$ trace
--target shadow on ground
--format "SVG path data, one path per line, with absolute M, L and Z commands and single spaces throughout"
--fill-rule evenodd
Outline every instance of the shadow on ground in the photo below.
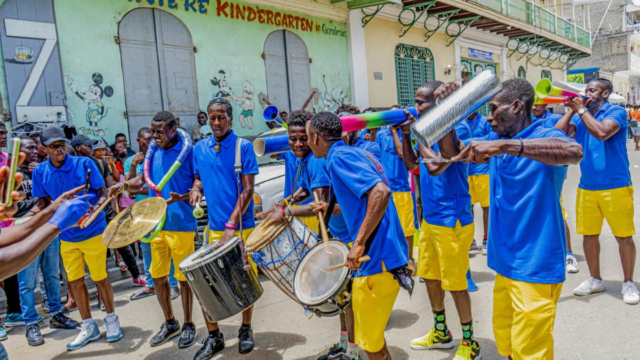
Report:
M 140 328 L 136 327 L 123 327 L 122 330 L 125 335 L 120 341 L 110 344 L 108 349 L 92 350 L 91 344 L 81 349 L 71 352 L 66 351 L 53 357 L 45 356 L 53 360 L 64 359 L 82 359 L 93 358 L 112 357 L 122 354 L 127 354 L 135 352 L 142 346 L 148 346 L 148 342 L 147 340 L 152 334 L 151 330 L 144 331 Z M 104 330 L 102 336 L 97 342 L 105 342 Z M 57 334 L 58 332 L 52 333 Z

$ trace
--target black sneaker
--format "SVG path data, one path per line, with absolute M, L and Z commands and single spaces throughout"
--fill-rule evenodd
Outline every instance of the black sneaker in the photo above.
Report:
M 195 324 L 191 323 L 189 324 L 183 324 L 182 330 L 178 344 L 179 348 L 185 348 L 189 347 L 195 343 L 196 333 L 196 329 Z
M 174 337 L 180 335 L 180 326 L 177 320 L 174 325 L 169 325 L 165 322 L 163 323 L 159 332 L 150 340 L 150 344 L 152 347 L 161 345 L 165 343 Z
M 239 340 L 238 344 L 239 354 L 245 354 L 250 353 L 254 348 L 254 343 L 252 329 L 249 327 L 241 327 L 239 331 L 239 335 L 238 336 Z
M 39 326 L 37 324 L 33 324 L 26 327 L 26 337 L 29 345 L 32 346 L 38 346 L 44 344 L 44 340 L 41 334 Z
M 221 332 L 219 337 L 215 337 L 209 336 L 205 339 L 203 343 L 203 347 L 194 355 L 194 360 L 208 360 L 212 358 L 216 354 L 220 352 L 225 349 L 224 337 Z
M 81 327 L 77 321 L 73 320 L 66 316 L 60 313 L 50 317 L 49 326 L 52 328 L 62 329 L 69 330 L 80 329 Z
M 327 354 L 321 356 L 316 360 L 327 360 L 339 358 L 343 355 L 346 355 L 346 351 L 340 347 L 339 343 L 332 346 L 334 347 L 331 348 Z

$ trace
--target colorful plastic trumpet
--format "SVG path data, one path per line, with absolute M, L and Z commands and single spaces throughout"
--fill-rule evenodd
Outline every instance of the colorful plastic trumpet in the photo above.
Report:
M 277 107 L 273 105 L 271 105 L 264 109 L 263 113 L 263 117 L 265 121 L 269 122 L 270 121 L 274 121 L 279 125 L 284 128 L 288 128 L 287 125 L 279 115 L 279 111 Z
M 543 99 L 549 96 L 578 97 L 581 96 L 580 94 L 567 90 L 552 86 L 551 80 L 545 78 L 539 81 L 535 88 L 535 94 L 538 98 Z
M 380 127 L 385 126 L 398 125 L 406 121 L 407 117 L 403 109 L 398 109 L 372 113 L 368 113 L 353 115 L 341 116 L 340 119 L 342 122 L 344 132 L 356 131 L 360 130 Z M 417 119 L 418 117 L 418 110 L 414 107 L 407 107 L 406 109 Z
M 534 101 L 534 105 L 543 105 L 558 104 L 562 104 L 569 100 L 569 98 L 567 97 L 560 97 L 550 96 L 543 98 L 542 99 L 536 96 Z

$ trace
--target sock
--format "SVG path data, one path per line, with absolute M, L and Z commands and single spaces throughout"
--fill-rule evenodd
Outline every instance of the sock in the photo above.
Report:
M 349 350 L 348 349 L 348 344 L 347 346 L 348 340 L 348 332 L 346 331 L 341 331 L 340 338 L 339 346 L 345 351 Z
M 166 324 L 170 326 L 174 326 L 177 325 L 177 320 L 176 322 L 175 318 L 170 318 L 172 319 L 166 320 Z
M 463 341 L 468 341 L 466 342 L 470 345 L 475 341 L 473 333 L 473 328 L 472 321 L 471 321 L 467 323 L 461 323 L 463 332 Z
M 220 333 L 219 329 L 214 330 L 210 331 L 209 332 L 209 337 L 212 338 L 219 338 L 221 334 Z
M 92 318 L 82 319 L 82 328 L 86 329 L 87 328 L 95 321 Z
M 353 360 L 357 360 L 358 358 L 358 346 L 357 344 L 348 342 L 347 347 L 347 355 L 349 359 Z
M 105 319 L 108 322 L 112 322 L 116 320 L 116 316 L 115 312 L 110 312 L 112 313 L 107 313 L 107 315 Z
M 487 236 L 483 236 L 483 240 L 487 240 L 489 238 Z
M 567 252 L 568 257 L 569 256 L 573 256 L 573 252 L 570 250 L 568 251 Z
M 443 336 L 447 336 L 449 333 L 446 320 L 445 311 L 444 309 L 440 311 L 433 311 L 434 321 L 434 327 L 437 331 L 441 332 Z
M 244 322 L 241 326 L 241 329 L 251 329 L 251 325 L 250 323 L 248 324 L 244 324 Z

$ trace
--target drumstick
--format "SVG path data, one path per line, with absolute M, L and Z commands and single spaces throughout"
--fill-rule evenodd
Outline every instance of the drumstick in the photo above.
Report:
M 322 211 L 320 211 L 317 215 L 319 220 L 321 236 L 325 245 L 326 252 L 331 253 L 328 234 L 325 222 L 324 221 L 324 215 Z M 320 202 L 318 194 L 314 191 L 313 194 L 315 202 Z
M 322 270 L 326 271 L 332 271 L 348 265 L 345 263 L 343 264 L 339 264 L 331 266 Z M 372 260 L 371 259 L 368 255 L 364 255 L 366 256 L 363 256 L 358 259 L 358 263 L 362 263 L 368 261 Z
M 80 224 L 80 228 L 83 229 L 89 226 L 104 209 L 109 203 L 110 201 L 114 199 L 118 196 L 120 192 L 117 192 L 110 197 L 95 211 L 90 214 L 89 217 Z

